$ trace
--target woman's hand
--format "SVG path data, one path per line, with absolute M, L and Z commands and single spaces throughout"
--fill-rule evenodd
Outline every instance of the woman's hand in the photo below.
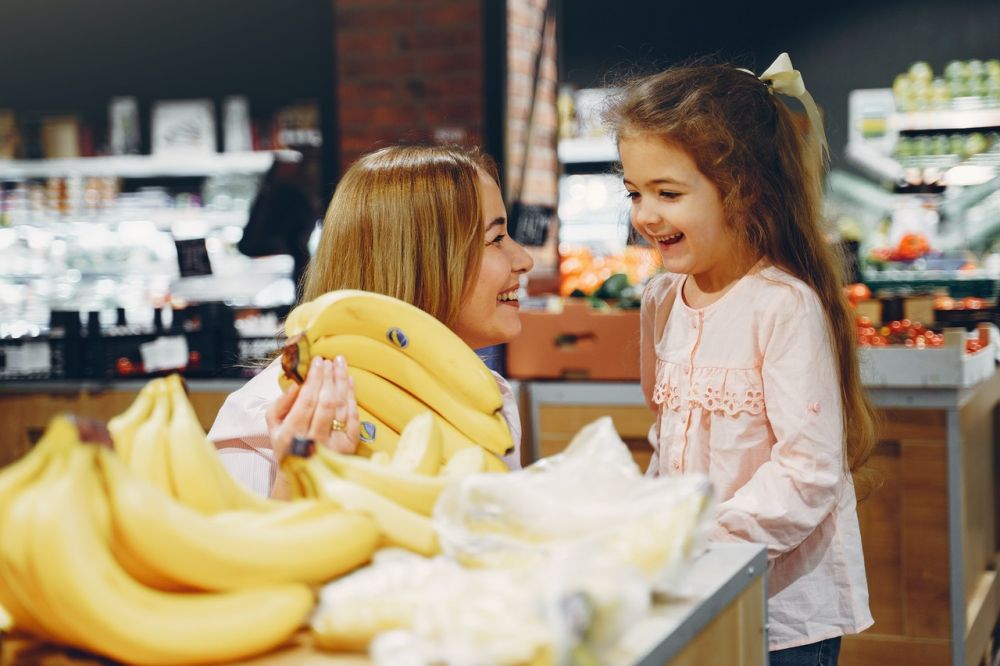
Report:
M 325 446 L 340 453 L 354 453 L 359 442 L 360 426 L 352 379 L 348 376 L 346 360 L 339 355 L 334 362 L 317 357 L 313 360 L 306 380 L 302 385 L 294 384 L 270 406 L 265 415 L 275 460 L 279 465 L 290 450 L 292 439 L 296 437 L 313 439 L 317 446 Z

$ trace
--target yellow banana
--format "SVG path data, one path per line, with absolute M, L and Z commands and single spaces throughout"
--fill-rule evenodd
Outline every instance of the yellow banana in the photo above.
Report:
M 165 382 L 162 378 L 151 380 L 153 397 L 153 406 L 149 417 L 137 428 L 128 462 L 131 469 L 137 474 L 153 483 L 169 494 L 174 495 L 173 482 L 171 478 L 168 455 L 169 439 L 170 401 Z
M 374 451 L 384 451 L 390 454 L 395 451 L 400 437 L 399 433 L 388 426 L 380 419 L 358 404 L 358 409 L 360 424 L 360 444 Z
M 332 359 L 339 355 L 344 356 L 349 366 L 363 369 L 388 380 L 417 398 L 468 437 L 495 452 L 502 453 L 512 446 L 510 434 L 505 421 L 495 410 L 479 411 L 473 406 L 472 397 L 457 395 L 450 390 L 450 384 L 434 376 L 422 365 L 399 349 L 385 345 L 362 335 L 341 334 L 319 338 L 310 344 L 310 355 Z
M 432 556 L 441 551 L 430 519 L 390 500 L 364 486 L 340 477 L 333 473 L 318 456 L 304 458 L 297 455 L 288 455 L 283 463 L 286 473 L 302 480 L 295 487 L 318 497 L 332 501 L 347 509 L 361 511 L 370 515 L 378 526 L 386 545 L 401 547 L 423 555 Z
M 281 506 L 266 512 L 262 512 L 249 509 L 238 509 L 228 510 L 214 514 L 212 518 L 215 522 L 251 523 L 259 527 L 279 527 L 287 525 L 307 523 L 308 521 L 328 515 L 331 511 L 330 503 L 324 500 L 302 498 L 289 501 L 283 501 Z
M 291 338 L 304 332 L 312 322 L 317 312 L 342 296 L 343 291 L 331 291 L 323 294 L 310 301 L 304 302 L 294 307 L 286 318 L 285 325 L 286 337 Z
M 107 426 L 116 450 L 123 460 L 129 460 L 136 432 L 141 424 L 148 418 L 153 406 L 153 382 L 147 382 L 139 392 L 137 396 L 125 411 L 109 419 Z
M 485 450 L 479 447 L 468 447 L 455 453 L 440 470 L 439 475 L 446 477 L 459 477 L 474 473 L 477 473 L 486 471 L 487 460 Z
M 294 581 L 320 583 L 340 575 L 368 561 L 376 547 L 379 532 L 371 519 L 361 514 L 344 511 L 332 503 L 322 504 L 320 514 L 307 521 L 276 522 L 264 513 L 265 520 L 219 521 L 199 513 L 163 495 L 133 476 L 114 457 L 102 456 L 100 460 L 112 511 L 115 537 L 141 561 L 166 578 L 197 589 L 227 590 Z
M 42 564 L 33 560 L 29 547 L 28 535 L 34 521 L 34 510 L 39 501 L 46 501 L 48 489 L 52 482 L 66 468 L 64 451 L 54 451 L 47 457 L 44 465 L 26 486 L 8 500 L 3 507 L 0 523 L 0 587 L 3 591 L 0 597 L 13 616 L 15 626 L 40 638 L 60 642 L 71 640 L 71 634 L 54 619 L 52 612 L 38 591 L 34 575 L 34 568 Z
M 208 439 L 186 394 L 180 376 L 175 374 L 167 377 L 165 381 L 171 401 L 168 454 L 174 496 L 182 502 L 206 514 L 212 514 L 219 511 L 244 509 L 248 510 L 265 511 L 281 507 L 285 503 L 260 496 L 241 485 L 226 470 L 213 443 Z
M 341 454 L 319 446 L 314 456 L 322 460 L 338 476 L 362 485 L 402 506 L 427 516 L 431 516 L 435 504 L 439 495 L 451 481 L 451 479 L 402 471 L 359 456 Z
M 354 380 L 356 398 L 360 407 L 379 418 L 395 431 L 401 432 L 411 419 L 428 409 L 426 405 L 406 391 L 379 376 L 360 368 L 349 367 L 348 372 Z M 447 460 L 456 451 L 467 446 L 477 445 L 476 441 L 470 439 L 444 418 L 439 421 L 442 431 L 442 455 Z M 506 442 L 499 445 L 506 447 L 511 446 L 511 439 L 504 422 Z M 495 417 L 502 420 L 502 415 Z
M 441 465 L 442 455 L 442 435 L 437 416 L 433 412 L 427 411 L 411 419 L 401 434 L 399 443 L 391 459 L 390 463 L 393 468 L 402 472 L 413 472 L 425 475 L 436 475 Z
M 354 334 L 368 337 L 390 348 L 399 350 L 423 366 L 443 384 L 452 388 L 455 395 L 464 396 L 481 412 L 492 413 L 502 408 L 502 398 L 493 375 L 472 349 L 444 324 L 428 313 L 408 303 L 382 294 L 353 290 L 340 290 L 322 295 L 306 307 L 307 311 L 301 315 L 290 314 L 288 319 L 296 322 L 289 333 L 292 342 L 295 334 L 303 334 L 310 344 L 322 337 L 343 334 Z M 290 368 L 301 367 L 288 358 Z
M 224 593 L 165 593 L 142 586 L 127 575 L 111 555 L 101 535 L 90 497 L 102 495 L 95 469 L 94 450 L 79 446 L 72 454 L 69 471 L 53 484 L 45 502 L 37 502 L 29 542 L 34 561 L 38 562 L 38 591 L 47 601 L 60 624 L 68 628 L 75 638 L 72 644 L 128 663 L 178 666 L 242 659 L 273 649 L 288 639 L 302 624 L 313 604 L 313 594 L 304 584 L 282 584 Z
M 213 467 L 221 465 L 214 445 L 209 442 L 186 396 L 180 375 L 172 374 L 165 379 L 171 407 L 167 450 L 174 495 L 181 502 L 205 514 L 211 514 L 231 508 Z
M 0 603 L 9 614 L 15 627 L 37 635 L 44 634 L 41 626 L 18 598 L 26 595 L 30 603 L 31 593 L 18 592 L 24 583 L 6 570 L 5 562 L 9 562 L 17 549 L 23 542 L 23 531 L 12 524 L 9 515 L 13 503 L 28 490 L 34 487 L 46 472 L 55 457 L 78 442 L 77 429 L 68 417 L 60 415 L 50 420 L 41 438 L 31 450 L 20 459 L 0 470 Z

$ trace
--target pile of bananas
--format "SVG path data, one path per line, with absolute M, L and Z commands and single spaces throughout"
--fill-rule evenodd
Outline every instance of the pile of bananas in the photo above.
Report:
M 81 443 L 76 425 L 66 417 L 56 417 L 32 452 L 0 472 L 0 605 L 8 611 L 15 627 L 44 640 L 74 646 L 131 663 L 180 665 L 234 660 L 274 649 L 301 627 L 315 602 L 311 585 L 324 583 L 369 561 L 378 544 L 378 529 L 370 518 L 325 501 L 288 502 L 270 511 L 244 509 L 206 515 L 177 501 L 158 487 L 130 471 L 112 449 Z
M 506 466 L 498 459 L 512 448 L 511 434 L 501 413 L 502 398 L 494 377 L 473 350 L 439 320 L 411 304 L 382 294 L 351 290 L 332 291 L 294 308 L 285 321 L 285 330 L 289 341 L 283 352 L 282 363 L 285 374 L 281 380 L 284 389 L 290 381 L 303 382 L 313 357 L 333 358 L 344 355 L 354 381 L 362 427 L 362 454 L 378 451 L 393 452 L 404 427 L 419 413 L 430 409 L 440 421 L 443 439 L 443 456 L 446 461 L 462 449 L 477 445 L 487 452 L 487 471 L 506 471 Z
M 268 511 L 278 503 L 259 496 L 236 482 L 222 464 L 214 445 L 207 437 L 187 396 L 180 376 L 176 374 L 150 380 L 126 410 L 108 421 L 107 427 L 119 457 L 137 475 L 157 486 L 181 502 L 203 513 L 211 514 L 221 511 L 242 509 Z
M 342 454 L 298 440 L 293 444 L 292 453 L 283 460 L 283 468 L 289 478 L 295 497 L 330 501 L 346 509 L 360 511 L 372 517 L 382 536 L 380 545 L 390 547 L 400 547 L 421 555 L 432 556 L 441 551 L 431 517 L 439 496 L 454 481 L 469 474 L 485 471 L 486 453 L 478 447 L 468 447 L 456 453 L 446 463 L 443 458 L 444 438 L 439 419 L 427 410 L 413 418 L 404 428 L 393 455 L 378 450 L 370 457 Z

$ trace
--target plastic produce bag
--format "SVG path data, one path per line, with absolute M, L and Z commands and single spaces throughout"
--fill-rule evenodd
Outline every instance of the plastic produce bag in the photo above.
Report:
M 553 559 L 535 570 L 495 569 L 468 569 L 444 557 L 429 559 L 404 551 L 380 551 L 372 565 L 323 587 L 312 623 L 313 633 L 321 647 L 360 649 L 370 643 L 369 654 L 375 664 L 398 666 L 450 665 L 455 666 L 502 666 L 520 664 L 544 665 L 601 663 L 603 654 L 649 609 L 649 587 L 636 571 L 598 553 L 577 553 L 570 559 Z
M 444 491 L 435 508 L 434 521 L 444 552 L 466 566 L 536 568 L 555 557 L 572 559 L 577 552 L 601 552 L 639 570 L 652 587 L 659 592 L 675 592 L 674 581 L 698 543 L 703 541 L 711 489 L 706 477 L 698 476 L 644 478 L 607 416 L 584 427 L 562 453 L 541 460 L 523 470 L 503 475 L 477 474 L 457 482 Z

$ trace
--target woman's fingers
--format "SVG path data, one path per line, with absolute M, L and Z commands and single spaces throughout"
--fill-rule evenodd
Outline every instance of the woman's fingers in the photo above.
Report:
M 269 430 L 278 427 L 285 418 L 293 405 L 300 391 L 300 385 L 293 383 L 290 387 L 277 398 L 268 408 L 265 413 L 265 419 Z
M 357 404 L 353 388 L 353 378 L 348 376 L 347 381 L 342 383 L 340 387 L 344 390 L 343 431 L 331 433 L 330 446 L 339 453 L 352 454 L 356 452 L 360 437 L 360 424 Z
M 325 441 L 330 435 L 332 426 L 338 410 L 338 393 L 336 383 L 336 378 L 333 361 L 323 361 L 322 372 L 322 381 L 308 431 L 308 437 L 318 441 Z

